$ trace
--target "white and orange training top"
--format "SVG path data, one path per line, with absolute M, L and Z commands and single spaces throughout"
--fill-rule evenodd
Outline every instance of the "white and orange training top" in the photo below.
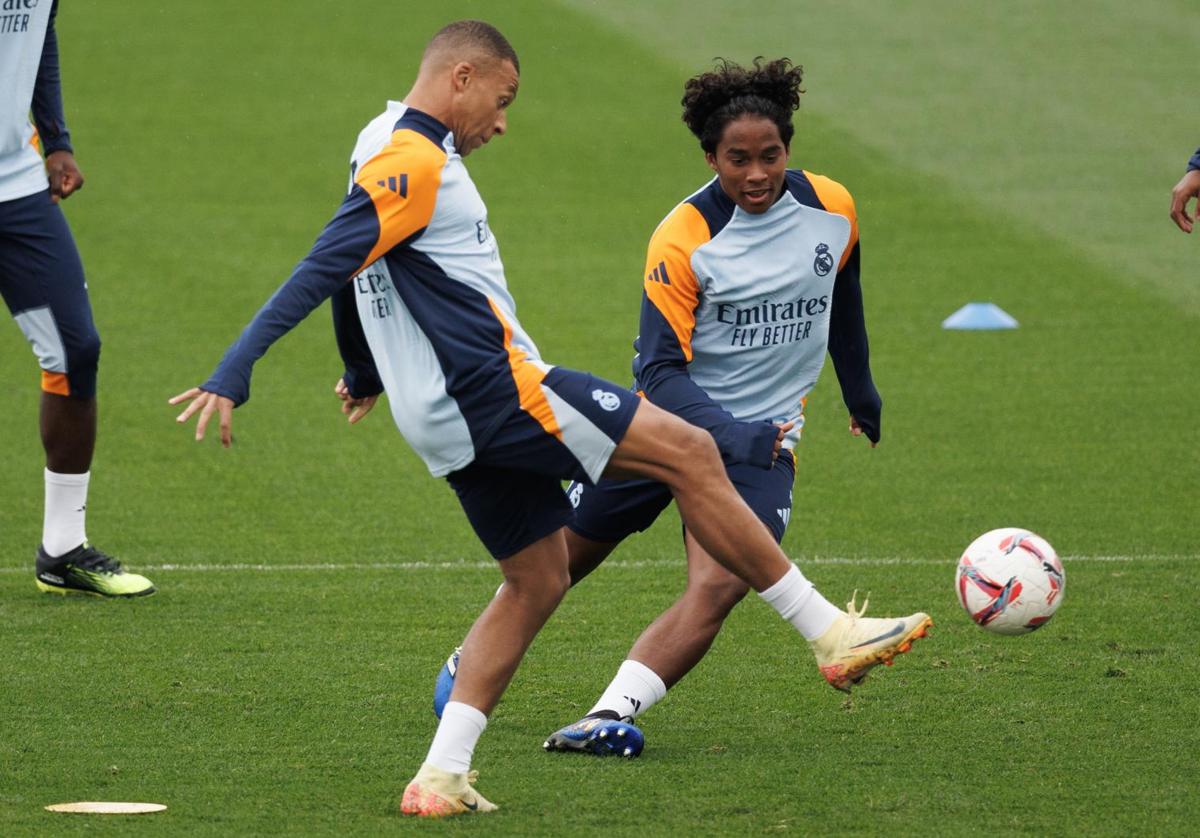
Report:
M 352 395 L 361 396 L 386 390 L 397 427 L 437 477 L 467 466 L 513 411 L 524 409 L 546 426 L 554 421 L 539 384 L 551 367 L 540 360 L 537 348 L 518 322 L 495 239 L 489 229 L 486 208 L 455 147 L 453 134 L 439 120 L 399 102 L 393 102 L 360 133 L 352 158 L 349 194 L 310 252 L 230 348 L 205 388 L 241 403 L 248 399 L 251 367 L 267 348 L 326 298 L 334 295 L 335 322 Z
M 653 402 L 712 432 L 727 461 L 771 466 L 776 423 L 797 422 L 784 444 L 790 449 L 799 438 L 805 400 L 817 381 L 827 349 L 832 355 L 848 408 L 872 438 L 877 439 L 881 403 L 871 378 L 859 280 L 859 249 L 856 211 L 850 193 L 834 180 L 800 170 L 788 170 L 779 199 L 762 214 L 747 213 L 736 206 L 715 179 L 674 208 L 660 224 L 649 241 L 640 329 L 633 366 L 638 388 Z

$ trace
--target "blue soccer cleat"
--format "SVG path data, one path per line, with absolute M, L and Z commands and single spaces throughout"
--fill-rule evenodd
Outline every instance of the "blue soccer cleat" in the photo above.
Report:
M 546 740 L 543 746 L 546 751 L 583 751 L 599 756 L 615 755 L 630 758 L 638 756 L 644 748 L 644 734 L 628 717 L 620 718 L 612 711 L 599 711 L 557 731 Z
M 433 701 L 433 710 L 437 719 L 441 718 L 445 707 L 449 700 L 454 684 L 462 646 L 455 648 L 439 672 L 436 680 Z

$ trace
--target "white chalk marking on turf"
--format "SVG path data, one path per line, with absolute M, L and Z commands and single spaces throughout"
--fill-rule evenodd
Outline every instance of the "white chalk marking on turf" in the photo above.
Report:
M 491 560 L 460 560 L 444 562 L 424 561 L 392 562 L 338 562 L 273 564 L 253 563 L 205 563 L 187 564 L 173 563 L 137 565 L 134 570 L 149 572 L 258 572 L 262 573 L 318 571 L 323 572 L 350 571 L 405 571 L 486 570 L 495 568 L 498 562 Z M 955 564 L 957 558 L 853 557 L 792 557 L 800 567 L 815 565 L 881 566 L 894 565 L 938 565 L 947 566 Z M 1066 564 L 1087 563 L 1126 563 L 1182 561 L 1200 561 L 1200 555 L 1179 555 L 1150 554 L 1127 556 L 1061 556 Z M 678 559 L 611 560 L 605 563 L 606 567 L 628 569 L 685 567 L 682 554 Z M 0 567 L 0 573 L 31 573 L 30 567 Z
M 156 813 L 166 810 L 167 806 L 154 803 L 132 802 L 83 801 L 48 805 L 44 807 L 47 811 L 66 813 L 95 814 L 116 814 L 120 815 Z

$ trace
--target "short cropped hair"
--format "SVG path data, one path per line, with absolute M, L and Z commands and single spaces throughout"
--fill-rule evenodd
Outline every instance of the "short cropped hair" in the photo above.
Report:
M 467 19 L 450 23 L 437 32 L 429 42 L 423 54 L 423 61 L 435 52 L 446 51 L 467 52 L 473 49 L 481 51 L 489 56 L 497 59 L 510 61 L 519 75 L 520 69 L 519 58 L 509 41 L 493 26 L 483 21 Z

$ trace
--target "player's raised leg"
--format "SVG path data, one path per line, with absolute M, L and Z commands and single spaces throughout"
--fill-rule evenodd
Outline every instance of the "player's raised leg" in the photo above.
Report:
M 669 485 L 687 529 L 711 557 L 750 586 L 811 642 L 822 674 L 831 685 L 844 691 L 862 680 L 871 668 L 909 650 L 914 639 L 922 637 L 933 623 L 927 614 L 919 612 L 904 618 L 865 619 L 852 605 L 848 614 L 829 604 L 786 556 L 731 485 L 711 435 L 644 401 L 609 463 L 606 475 L 648 477 Z
M 751 510 L 737 494 L 725 471 L 715 443 L 710 434 L 642 399 L 626 433 L 610 459 L 604 475 L 618 478 L 645 477 L 667 485 L 673 494 L 686 527 L 717 561 L 759 592 L 766 591 L 781 580 L 794 566 L 759 523 Z

